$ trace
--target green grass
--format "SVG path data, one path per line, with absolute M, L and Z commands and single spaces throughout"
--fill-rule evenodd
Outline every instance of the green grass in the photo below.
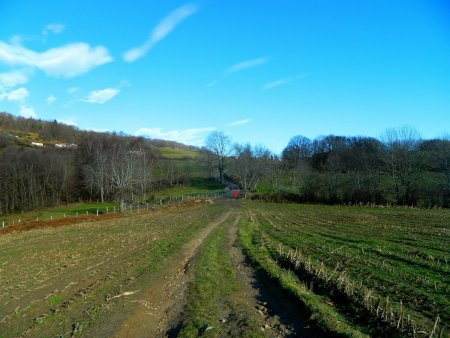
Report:
M 176 197 L 206 193 L 221 192 L 223 191 L 224 187 L 222 184 L 206 178 L 197 177 L 192 179 L 189 185 L 185 185 L 169 188 L 155 193 L 155 200 L 165 200 L 172 196 L 172 198 Z
M 233 300 L 233 294 L 239 292 L 240 286 L 230 257 L 225 248 L 226 227 L 222 225 L 213 232 L 205 241 L 194 267 L 194 279 L 189 288 L 188 303 L 186 310 L 187 316 L 178 337 L 213 337 L 224 336 L 257 337 L 264 336 L 255 322 L 247 315 L 243 318 L 226 318 L 228 313 L 243 313 L 237 309 L 240 305 Z M 223 323 L 219 321 L 225 317 L 226 321 Z M 208 326 L 212 329 L 207 330 Z
M 163 147 L 159 148 L 162 157 L 168 159 L 194 159 L 198 157 L 199 157 L 199 153 L 195 151 L 191 150 L 176 148 L 166 147 Z
M 409 315 L 417 327 L 426 332 L 430 332 L 438 315 L 441 321 L 438 329 L 444 331 L 450 320 L 450 300 L 449 296 L 450 274 L 450 212 L 446 210 L 436 210 L 372 208 L 258 203 L 246 203 L 247 208 L 253 212 L 261 233 L 270 249 L 269 255 L 274 259 L 283 260 L 287 263 L 294 261 L 276 252 L 280 245 L 285 251 L 297 252 L 297 263 L 302 282 L 314 281 L 317 289 L 323 296 L 333 300 L 333 290 L 338 290 L 338 277 L 343 275 L 354 288 L 354 296 L 349 297 L 349 301 L 368 289 L 373 292 L 371 307 L 375 308 L 378 299 L 384 305 L 389 297 L 389 306 L 397 313 L 403 309 L 404 313 Z M 326 277 L 308 276 L 305 266 L 309 262 L 316 274 L 320 269 Z M 356 300 L 354 306 L 359 306 Z
M 338 313 L 334 308 L 324 303 L 324 299 L 308 290 L 291 271 L 284 269 L 278 265 L 276 261 L 272 259 L 267 247 L 264 244 L 264 239 L 256 228 L 254 223 L 251 220 L 243 218 L 240 225 L 240 240 L 244 251 L 256 265 L 257 267 L 261 269 L 272 279 L 278 284 L 281 289 L 285 291 L 290 298 L 298 300 L 304 307 L 309 314 L 309 320 L 331 336 L 356 337 L 364 337 L 365 335 L 355 328 L 350 325 L 343 316 Z
M 117 206 L 115 203 L 106 203 L 79 203 L 66 205 L 58 207 L 51 208 L 39 209 L 22 213 L 18 213 L 10 214 L 4 216 L 0 216 L 0 223 L 3 221 L 8 225 L 14 221 L 17 222 L 20 218 L 21 222 L 26 221 L 33 221 L 37 219 L 45 221 L 50 220 L 53 216 L 53 219 L 63 218 L 65 213 L 66 216 L 75 216 L 77 212 L 81 215 L 82 214 L 86 214 L 86 210 L 90 214 L 95 214 L 98 208 L 100 213 L 106 213 L 108 207 L 109 212 L 112 212 L 114 207 Z

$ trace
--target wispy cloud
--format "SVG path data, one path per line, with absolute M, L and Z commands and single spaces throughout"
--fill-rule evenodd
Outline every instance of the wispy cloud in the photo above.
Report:
M 26 71 L 22 71 L 16 70 L 9 72 L 0 74 L 0 89 L 5 88 L 11 88 L 21 84 L 24 84 L 28 82 L 28 75 Z
M 29 96 L 29 92 L 26 88 L 22 87 L 20 88 L 2 93 L 0 93 L 0 101 L 5 100 L 13 102 L 24 102 L 27 97 Z
M 160 128 L 142 128 L 136 131 L 135 135 L 145 136 L 158 139 L 170 140 L 186 144 L 194 145 L 199 146 L 203 145 L 204 139 L 207 133 L 208 133 L 217 129 L 213 127 L 207 127 L 205 128 L 196 128 L 181 130 L 176 130 L 164 131 Z
M 64 26 L 66 25 L 55 23 L 51 23 L 46 26 L 42 32 L 43 35 L 47 35 L 50 33 L 56 34 L 60 34 L 64 32 L 66 27 Z
M 273 89 L 273 88 L 287 84 L 298 80 L 302 78 L 304 78 L 308 76 L 308 74 L 304 74 L 296 76 L 288 77 L 273 81 L 265 84 L 262 89 L 265 90 Z
M 124 61 L 129 62 L 133 62 L 147 54 L 151 48 L 160 41 L 166 37 L 183 21 L 188 17 L 192 15 L 197 12 L 199 6 L 192 4 L 188 4 L 178 8 L 173 11 L 166 17 L 155 27 L 150 36 L 148 40 L 143 44 L 141 46 L 130 49 L 124 53 L 123 57 Z
M 79 88 L 77 87 L 70 87 L 67 91 L 68 94 L 74 94 L 79 91 Z
M 95 104 L 103 104 L 108 101 L 115 97 L 116 95 L 120 93 L 120 90 L 116 88 L 104 88 L 106 89 L 92 91 L 84 98 L 81 100 L 83 101 Z
M 241 120 L 240 120 L 229 123 L 224 126 L 228 127 L 241 126 L 249 123 L 253 120 L 249 118 Z
M 221 80 L 218 79 L 214 80 L 207 84 L 207 87 L 213 87 L 217 85 L 220 81 Z
M 19 115 L 26 118 L 37 118 L 37 115 L 33 107 L 25 105 L 22 105 L 20 106 Z
M 77 123 L 75 118 L 65 118 L 61 119 L 57 119 L 58 122 L 61 123 L 72 126 L 77 126 Z
M 46 101 L 47 105 L 51 105 L 58 99 L 52 94 L 50 95 L 46 98 Z
M 238 63 L 226 69 L 225 73 L 229 75 L 238 72 L 251 68 L 259 66 L 265 64 L 269 61 L 269 57 L 261 57 L 259 58 L 250 60 L 246 60 Z
M 101 65 L 111 62 L 113 59 L 106 48 L 102 46 L 92 47 L 88 44 L 83 42 L 68 44 L 61 47 L 53 48 L 43 52 L 36 52 L 26 48 L 19 44 L 10 44 L 0 40 L 0 62 L 11 65 L 22 66 L 26 66 L 39 69 L 45 72 L 47 75 L 55 77 L 72 78 L 82 75 Z

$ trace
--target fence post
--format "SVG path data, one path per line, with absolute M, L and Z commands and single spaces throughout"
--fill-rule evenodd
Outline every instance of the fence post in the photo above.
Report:
M 109 211 L 109 207 L 105 208 L 107 209 L 106 213 L 110 212 Z
M 79 215 L 79 212 L 77 210 L 76 217 L 80 216 Z
M 5 226 L 5 222 L 3 220 L 2 225 L 3 229 Z
M 88 215 L 88 210 L 86 210 L 86 215 Z
M 53 220 L 53 216 L 51 214 L 51 220 Z M 19 221 L 20 223 L 20 220 Z
M 96 216 L 100 215 L 99 214 L 99 209 L 97 209 L 96 212 Z

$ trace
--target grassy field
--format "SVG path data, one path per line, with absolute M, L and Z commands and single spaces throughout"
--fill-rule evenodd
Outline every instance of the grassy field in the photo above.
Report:
M 162 157 L 168 159 L 194 159 L 198 157 L 199 157 L 199 153 L 191 150 L 176 148 L 166 147 L 157 148 L 161 151 L 160 152 Z
M 101 213 L 112 212 L 117 205 L 114 203 L 74 203 L 76 204 L 65 205 L 58 207 L 41 209 L 37 209 L 29 212 L 9 214 L 4 216 L 0 216 L 0 227 L 3 221 L 8 225 L 13 222 L 18 222 L 19 218 L 21 222 L 28 221 L 33 221 L 37 219 L 45 221 L 52 219 L 50 218 L 56 219 L 63 218 L 64 215 L 69 216 L 76 216 L 78 212 L 78 214 L 86 214 L 87 211 L 90 214 L 96 214 L 98 208 L 100 214 Z
M 182 196 L 209 193 L 220 192 L 224 192 L 224 185 L 218 182 L 205 178 L 198 177 L 196 178 L 192 178 L 189 184 L 174 187 L 155 192 L 155 200 L 157 201 L 160 199 L 165 200 L 170 197 L 175 198 Z
M 338 322 L 343 326 L 338 330 L 347 334 L 351 328 L 368 335 L 410 335 L 427 336 L 433 333 L 448 334 L 448 324 L 450 320 L 450 265 L 450 210 L 388 209 L 306 205 L 274 204 L 255 202 L 246 202 L 247 218 L 243 219 L 241 233 L 243 244 L 250 256 L 272 276 L 279 280 L 280 286 L 300 298 L 311 311 L 311 317 L 318 316 L 318 323 L 328 330 Z
M 450 211 L 395 208 L 375 208 L 310 205 L 276 204 L 223 198 L 212 203 L 191 201 L 182 205 L 163 206 L 155 211 L 143 210 L 105 219 L 93 216 L 89 222 L 83 221 L 58 227 L 46 227 L 8 234 L 0 234 L 0 338 L 20 336 L 113 336 L 121 333 L 138 334 L 142 323 L 146 329 L 156 329 L 152 334 L 169 334 L 184 337 L 218 337 L 227 336 L 268 337 L 277 336 L 340 337 L 447 337 L 450 317 Z M 99 208 L 96 204 L 79 204 L 58 211 L 66 213 Z M 198 189 L 212 189 L 212 182 L 201 180 L 192 183 Z
M 182 244 L 193 238 L 198 231 L 203 228 L 222 211 L 223 207 L 219 205 L 207 205 L 180 210 L 142 214 L 116 220 L 102 221 L 92 224 L 80 224 L 56 229 L 50 228 L 0 236 L 0 337 L 13 337 L 25 335 L 36 336 L 63 336 L 78 335 L 89 336 L 90 329 L 98 324 L 102 318 L 116 318 L 110 324 L 111 328 L 131 310 L 131 304 L 121 303 L 122 297 L 147 288 L 152 273 L 160 269 Z

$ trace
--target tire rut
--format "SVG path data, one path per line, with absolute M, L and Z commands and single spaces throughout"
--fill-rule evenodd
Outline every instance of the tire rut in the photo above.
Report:
M 134 299 L 129 301 L 136 303 L 137 306 L 130 316 L 124 321 L 113 337 L 165 337 L 171 326 L 179 316 L 185 304 L 185 295 L 189 281 L 193 279 L 189 269 L 191 262 L 203 242 L 214 229 L 227 220 L 230 216 L 232 210 L 228 210 L 204 229 L 194 239 L 182 246 L 176 255 L 171 259 L 169 264 L 160 271 L 150 287 Z
M 302 311 L 297 305 L 290 302 L 286 298 L 279 290 L 261 271 L 254 269 L 249 259 L 245 256 L 240 248 L 238 241 L 238 233 L 239 229 L 240 213 L 239 213 L 228 232 L 228 240 L 227 247 L 234 266 L 237 273 L 237 277 L 241 285 L 241 296 L 251 312 L 251 316 L 255 316 L 261 325 L 261 334 L 271 337 L 323 337 L 323 333 L 308 325 L 306 316 L 302 316 Z

